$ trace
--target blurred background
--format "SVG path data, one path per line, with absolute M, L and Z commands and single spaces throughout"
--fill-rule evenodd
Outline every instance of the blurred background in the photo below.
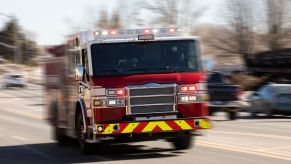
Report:
M 213 163 L 217 159 L 227 162 L 237 161 L 239 155 L 232 153 L 229 161 L 219 154 L 237 150 L 246 153 L 256 150 L 260 157 L 250 157 L 255 163 L 263 160 L 267 163 L 290 162 L 291 158 L 290 131 L 291 89 L 291 0 L 285 0 L 185 0 L 109 0 L 105 1 L 95 0 L 51 0 L 47 1 L 31 0 L 0 0 L 0 110 L 4 120 L 4 114 L 14 118 L 14 114 L 20 114 L 33 119 L 44 119 L 44 107 L 42 86 L 44 82 L 43 60 L 54 57 L 55 50 L 51 51 L 50 47 L 65 44 L 65 37 L 83 30 L 144 28 L 175 27 L 183 29 L 189 35 L 199 36 L 201 40 L 203 64 L 205 69 L 208 73 L 210 115 L 217 125 L 218 131 L 209 132 L 210 136 L 205 142 L 200 142 L 200 146 L 208 147 L 202 149 L 204 153 L 215 147 L 224 147 L 225 149 L 214 154 L 215 158 L 208 163 Z M 13 133 L 14 139 L 13 144 L 0 143 L 0 156 L 4 158 L 4 163 L 11 160 L 10 156 L 2 156 L 1 153 L 15 151 L 23 148 L 10 145 L 25 145 L 38 152 L 46 159 L 46 152 L 56 158 L 60 158 L 62 154 L 54 154 L 55 150 L 48 149 L 51 145 L 35 143 L 50 143 L 45 137 L 41 136 L 33 138 L 34 135 L 23 137 Z M 223 121 L 225 117 L 219 108 L 230 101 L 238 101 L 237 105 L 230 107 L 238 109 L 236 114 L 228 113 L 228 119 L 233 120 L 239 119 L 238 122 L 233 123 L 234 127 Z M 75 160 L 67 158 L 62 159 L 65 163 L 92 162 L 98 158 L 82 162 L 81 157 L 77 156 Z M 284 116 L 276 116 L 276 112 L 264 109 L 268 106 L 278 109 Z M 218 83 L 223 84 L 222 89 L 214 85 Z M 31 144 L 26 138 L 33 137 Z M 256 143 L 257 138 L 265 138 L 260 141 Z M 270 144 L 275 142 L 279 139 L 278 145 Z M 228 147 L 235 143 L 239 144 L 234 147 Z M 246 155 L 242 155 L 243 159 L 250 158 Z M 34 121 L 30 121 L 29 126 L 33 126 Z M 72 150 L 62 150 L 70 154 Z M 115 156 L 116 159 L 122 159 L 122 156 Z M 220 95 L 213 94 L 220 90 Z M 16 128 L 15 124 L 7 127 Z M 28 120 L 21 120 L 24 124 Z M 284 161 L 275 161 L 282 158 Z M 44 123 L 43 128 L 48 129 Z M 269 155 L 271 149 L 274 153 Z M 231 96 L 227 96 L 231 90 Z M 217 136 L 211 138 L 211 134 Z M 203 155 L 203 152 L 195 152 Z M 255 122 L 253 118 L 258 118 Z M 158 153 L 154 151 L 150 153 Z
M 37 67 L 42 58 L 48 55 L 47 47 L 64 43 L 64 37 L 82 30 L 134 28 L 159 27 L 177 27 L 186 30 L 189 35 L 196 35 L 201 38 L 205 69 L 209 71 L 219 71 L 229 78 L 230 82 L 242 85 L 244 90 L 254 90 L 264 83 L 269 82 L 290 82 L 290 39 L 291 27 L 290 2 L 286 0 L 261 0 L 254 2 L 250 0 L 206 0 L 202 2 L 195 0 L 163 0 L 157 1 L 151 0 L 145 1 L 139 0 L 125 1 L 111 0 L 107 2 L 69 0 L 59 1 L 55 0 L 42 2 L 35 0 L 19 1 L 13 0 L 9 1 L 1 0 L 0 15 L 0 60 L 2 64 L 7 63 L 22 69 L 28 78 L 33 78 L 34 74 L 41 73 L 41 69 Z M 0 72 L 10 71 L 1 69 Z M 29 67 L 34 67 L 32 72 Z M 41 76 L 36 74 L 37 78 Z M 232 76 L 235 72 L 236 76 Z

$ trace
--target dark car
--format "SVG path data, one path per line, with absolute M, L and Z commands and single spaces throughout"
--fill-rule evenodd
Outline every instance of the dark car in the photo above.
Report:
M 228 118 L 231 120 L 235 120 L 237 117 L 237 111 L 239 110 L 241 106 L 241 102 L 239 98 L 240 93 L 241 95 L 241 90 L 239 86 L 237 85 L 233 85 L 227 84 L 222 74 L 218 72 L 213 72 L 208 75 L 208 80 L 207 80 L 209 99 L 208 104 L 209 108 L 209 112 L 211 116 L 212 115 L 216 112 L 223 111 L 228 113 Z

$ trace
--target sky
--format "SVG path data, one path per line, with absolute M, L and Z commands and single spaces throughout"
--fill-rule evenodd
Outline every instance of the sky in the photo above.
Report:
M 64 40 L 64 36 L 68 34 L 77 29 L 85 30 L 91 27 L 93 20 L 98 20 L 98 14 L 101 9 L 107 8 L 110 10 L 117 7 L 119 3 L 125 1 L 130 4 L 133 0 L 86 0 L 0 0 L 0 29 L 6 21 L 7 22 L 9 18 L 7 18 L 1 15 L 2 14 L 13 16 L 17 18 L 21 27 L 29 33 L 34 33 L 32 35 L 37 42 L 42 45 L 53 45 L 62 43 Z M 208 9 L 198 21 L 200 23 L 216 23 L 217 21 L 215 17 L 217 13 L 216 13 L 219 6 L 223 0 L 206 0 L 202 1 L 196 0 Z

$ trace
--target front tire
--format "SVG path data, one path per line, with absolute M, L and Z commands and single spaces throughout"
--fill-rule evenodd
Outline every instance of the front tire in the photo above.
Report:
M 79 113 L 77 119 L 77 134 L 79 143 L 80 151 L 84 154 L 91 154 L 92 152 L 92 146 L 91 144 L 86 142 L 87 136 L 86 137 L 86 133 L 83 132 L 85 127 L 84 126 L 84 122 L 83 117 L 81 113 Z
M 191 134 L 185 133 L 187 134 L 182 134 L 176 137 L 172 140 L 172 143 L 175 149 L 179 150 L 183 150 L 190 149 L 192 146 L 193 148 L 193 141 L 194 143 L 193 136 Z

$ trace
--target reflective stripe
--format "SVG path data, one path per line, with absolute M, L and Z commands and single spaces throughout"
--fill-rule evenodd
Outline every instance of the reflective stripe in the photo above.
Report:
M 200 128 L 205 129 L 206 129 L 212 128 L 212 125 L 210 123 L 203 119 L 198 119 L 197 122 L 198 120 L 200 124 Z
M 181 129 L 185 130 L 189 130 L 193 129 L 186 121 L 182 120 L 176 120 L 175 123 L 179 125 L 181 128 Z
M 117 124 L 109 124 L 102 133 L 103 134 L 112 134 L 114 132 L 113 129 L 114 125 L 119 125 Z
M 168 124 L 167 125 L 165 121 L 160 121 L 156 122 L 152 122 L 148 123 L 148 125 L 141 131 L 144 132 L 152 132 L 154 128 L 155 129 L 157 126 L 163 131 L 171 131 L 173 130 Z
M 126 127 L 121 133 L 132 133 L 134 130 L 139 124 L 140 123 L 129 123 Z
M 96 132 L 97 135 L 107 135 L 111 134 L 114 135 L 130 133 L 141 133 L 162 132 L 168 132 L 173 131 L 171 132 L 187 130 L 204 129 L 208 129 L 213 127 L 208 119 L 188 119 L 186 120 L 175 120 L 157 121 L 139 122 L 123 123 L 103 124 L 96 124 L 96 129 L 99 125 L 105 128 L 103 132 Z M 195 123 L 196 121 L 196 125 L 194 125 Z

